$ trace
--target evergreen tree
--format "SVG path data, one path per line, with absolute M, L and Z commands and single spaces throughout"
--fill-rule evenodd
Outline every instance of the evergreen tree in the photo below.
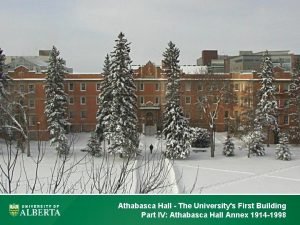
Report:
M 230 136 L 227 136 L 227 137 L 224 144 L 223 150 L 223 154 L 226 156 L 232 156 L 234 155 L 234 151 L 235 147 Z
M 59 154 L 60 155 L 64 154 L 68 154 L 69 150 L 68 145 L 68 141 L 66 135 L 66 126 L 68 125 L 66 113 L 67 111 L 67 95 L 64 91 L 65 61 L 59 57 L 59 52 L 54 45 L 50 54 L 49 65 L 47 69 L 47 73 L 45 89 L 46 98 L 45 105 L 45 113 L 47 118 L 48 126 L 48 130 L 50 133 L 51 138 L 50 143 L 55 146 Z
M 262 72 L 260 77 L 261 79 L 261 86 L 260 90 L 258 94 L 259 101 L 255 112 L 254 129 L 253 135 L 251 135 L 254 140 L 255 145 L 252 145 L 252 149 L 248 150 L 258 155 L 264 155 L 263 138 L 264 140 L 263 132 L 263 128 L 267 128 L 268 138 L 268 145 L 269 143 L 269 129 L 271 128 L 274 132 L 278 133 L 279 130 L 276 117 L 277 113 L 277 103 L 275 97 L 275 89 L 273 85 L 274 78 L 273 69 L 273 65 L 271 59 L 268 54 L 268 52 L 266 52 L 263 59 L 262 68 Z M 257 149 L 254 148 L 257 147 Z
M 291 153 L 288 146 L 288 138 L 286 134 L 285 133 L 281 133 L 279 136 L 279 144 L 277 144 L 276 153 L 277 159 L 286 160 L 291 160 Z
M 123 33 L 119 33 L 114 50 L 111 54 L 111 77 L 109 80 L 109 98 L 111 98 L 109 112 L 104 118 L 105 131 L 106 135 L 105 136 L 111 140 L 110 151 L 114 153 L 118 153 L 122 156 L 133 156 L 137 154 L 139 141 L 137 129 L 137 97 L 135 93 L 136 88 L 133 77 L 133 72 L 131 68 L 131 64 L 132 62 L 129 55 L 130 51 L 130 43 L 128 43 Z
M 168 47 L 163 54 L 164 59 L 163 64 L 166 74 L 168 78 L 166 96 L 167 104 L 166 102 L 164 113 L 164 125 L 163 133 L 166 139 L 166 150 L 164 153 L 166 157 L 173 159 L 183 159 L 188 157 L 190 152 L 189 150 L 190 146 L 190 135 L 188 123 L 188 120 L 184 117 L 182 109 L 180 106 L 180 98 L 179 94 L 180 82 L 180 68 L 178 64 L 179 62 L 179 56 L 180 50 L 171 42 L 169 42 Z
M 292 122 L 290 128 L 290 138 L 296 142 L 296 143 L 300 143 L 300 60 L 298 59 L 296 64 L 296 68 L 294 70 L 292 74 L 292 82 L 290 86 L 290 90 L 289 92 L 291 103 L 292 104 L 295 106 L 295 113 L 292 114 Z
M 87 145 L 87 147 L 86 151 L 90 153 L 93 156 L 100 157 L 102 155 L 102 151 L 101 142 L 100 143 L 99 139 L 96 134 L 92 133 L 92 134 Z
M 259 93 L 259 98 L 257 114 L 256 120 L 263 126 L 270 126 L 275 132 L 278 128 L 277 119 L 276 117 L 278 108 L 277 103 L 275 96 L 275 88 L 273 84 L 274 80 L 273 68 L 273 64 L 269 55 L 267 51 L 266 52 L 263 59 L 262 68 L 262 72 L 260 77 L 261 79 L 261 87 Z
M 109 55 L 107 54 L 104 62 L 103 73 L 102 73 L 104 78 L 102 83 L 101 86 L 101 92 L 98 97 L 99 106 L 96 117 L 97 118 L 96 133 L 100 142 L 104 140 L 106 131 L 107 131 L 106 126 L 107 128 L 108 124 L 105 124 L 105 121 L 106 117 L 110 115 L 111 107 L 112 96 L 111 81 L 111 64 Z
M 263 143 L 263 138 L 262 129 L 260 125 L 255 124 L 254 130 L 250 132 L 246 135 L 242 136 L 242 138 L 243 142 L 247 145 L 248 149 L 248 156 L 249 158 L 251 154 L 254 154 L 258 156 L 262 156 L 265 155 L 265 151 Z
M 4 72 L 5 62 L 5 54 L 4 56 L 3 51 L 0 47 L 0 100 L 6 96 L 6 90 L 8 83 L 8 78 Z

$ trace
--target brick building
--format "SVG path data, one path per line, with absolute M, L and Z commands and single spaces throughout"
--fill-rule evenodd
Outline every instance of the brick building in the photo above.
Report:
M 233 95 L 227 100 L 225 100 L 220 104 L 216 118 L 216 131 L 226 131 L 229 125 L 233 126 L 238 129 L 242 112 L 248 108 L 252 108 L 255 104 L 256 94 L 260 87 L 258 75 L 254 72 L 240 73 L 214 74 L 202 74 L 197 72 L 200 68 L 192 67 L 196 72 L 191 72 L 191 68 L 180 67 L 183 72 L 181 76 L 180 84 L 181 105 L 185 115 L 190 121 L 191 126 L 208 127 L 208 122 L 199 107 L 198 101 L 201 96 L 206 95 L 210 96 L 212 100 L 211 106 L 213 111 L 215 106 L 214 100 L 225 86 L 230 88 Z M 163 69 L 149 61 L 145 66 L 133 66 L 135 82 L 137 87 L 136 93 L 138 97 L 138 118 L 140 131 L 149 134 L 154 134 L 162 128 L 162 117 L 165 100 L 165 96 L 167 79 L 164 74 Z M 70 125 L 69 130 L 72 132 L 86 132 L 95 130 L 97 108 L 98 108 L 97 96 L 100 94 L 101 82 L 104 78 L 99 74 L 66 74 L 65 79 L 65 90 L 69 97 L 69 105 L 68 110 Z M 13 71 L 9 72 L 9 76 L 13 79 L 10 85 L 10 90 L 15 98 L 26 107 L 28 118 L 28 123 L 31 137 L 36 138 L 38 136 L 43 139 L 48 139 L 47 125 L 44 110 L 45 95 L 44 90 L 45 74 L 29 71 L 25 66 L 19 66 Z M 287 93 L 291 79 L 290 73 L 277 67 L 274 68 L 277 91 L 278 106 L 280 107 L 278 120 L 281 128 L 288 129 L 291 121 L 290 113 L 295 110 L 289 103 L 289 99 Z

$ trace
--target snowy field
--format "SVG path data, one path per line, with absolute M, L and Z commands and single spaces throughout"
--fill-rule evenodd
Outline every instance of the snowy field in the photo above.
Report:
M 31 193 L 30 189 L 36 184 L 34 193 L 160 193 L 201 193 L 230 194 L 261 194 L 274 193 L 278 194 L 293 193 L 300 194 L 300 147 L 290 146 L 293 155 L 291 161 L 275 160 L 275 145 L 266 148 L 266 155 L 261 157 L 252 156 L 248 159 L 246 148 L 238 148 L 243 145 L 239 140 L 234 139 L 236 149 L 234 157 L 226 157 L 222 155 L 223 143 L 225 139 L 225 133 L 216 133 L 216 150 L 214 159 L 210 157 L 210 147 L 197 152 L 191 151 L 191 155 L 188 159 L 171 161 L 162 158 L 161 152 L 164 148 L 164 142 L 153 136 L 142 136 L 140 145 L 141 155 L 135 160 L 128 161 L 117 157 L 108 157 L 94 158 L 79 150 L 85 149 L 90 133 L 82 133 L 74 135 L 74 143 L 72 156 L 68 158 L 63 169 L 61 165 L 61 160 L 57 160 L 56 152 L 46 143 L 41 143 L 42 148 L 46 151 L 37 171 L 38 143 L 32 140 L 31 145 L 32 157 L 20 156 L 17 161 L 11 186 L 18 189 L 14 193 Z M 4 169 L 8 158 L 5 142 L 0 139 L 0 162 Z M 1 171 L 1 183 L 7 188 L 8 182 Z M 117 187 L 121 177 L 126 179 L 121 188 Z M 149 145 L 154 144 L 153 154 L 150 154 Z M 120 176 L 125 167 L 127 172 Z

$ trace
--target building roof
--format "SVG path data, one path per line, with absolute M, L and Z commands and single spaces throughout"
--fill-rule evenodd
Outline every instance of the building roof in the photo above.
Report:
M 203 66 L 191 65 L 183 65 L 181 66 L 180 67 L 181 71 L 185 74 L 191 74 L 189 75 L 196 74 L 206 74 L 208 73 L 208 69 L 207 66 Z

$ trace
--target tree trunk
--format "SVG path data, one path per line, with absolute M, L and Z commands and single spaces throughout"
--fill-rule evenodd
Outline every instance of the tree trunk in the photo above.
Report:
M 210 131 L 210 136 L 211 144 L 210 142 L 211 146 L 211 157 L 214 157 L 214 142 L 213 138 L 214 140 L 213 128 L 211 128 Z

